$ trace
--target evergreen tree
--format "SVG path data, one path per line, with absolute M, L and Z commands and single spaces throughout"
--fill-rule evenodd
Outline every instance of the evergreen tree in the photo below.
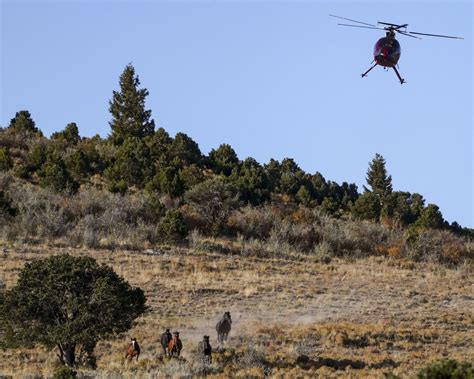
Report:
M 410 223 L 412 223 L 416 221 L 421 215 L 421 213 L 424 208 L 425 201 L 422 195 L 418 194 L 419 193 L 415 193 L 410 196 L 409 201 L 411 215 L 411 219 Z
M 311 197 L 310 191 L 308 190 L 306 186 L 302 185 L 296 194 L 296 199 L 298 202 L 300 204 L 307 207 L 311 205 L 312 198 Z
M 428 228 L 438 229 L 442 228 L 444 224 L 444 220 L 438 206 L 434 204 L 428 204 L 428 206 L 421 211 L 420 218 L 416 221 L 416 226 Z
M 320 206 L 320 209 L 325 213 L 329 215 L 333 215 L 337 212 L 338 208 L 338 206 L 336 202 L 329 196 L 324 198 Z
M 149 93 L 147 89 L 139 89 L 140 82 L 138 76 L 135 75 L 135 70 L 132 64 L 128 64 L 120 77 L 120 92 L 113 91 L 113 97 L 109 104 L 109 110 L 112 115 L 112 119 L 109 124 L 112 130 L 111 138 L 114 144 L 121 145 L 128 137 L 135 137 L 140 139 L 153 134 L 155 125 L 153 119 L 151 119 L 151 110 L 145 110 L 145 99 Z
M 187 228 L 184 219 L 182 215 L 179 211 L 175 210 L 169 210 L 160 221 L 157 228 L 159 235 L 160 240 L 164 242 L 173 243 L 178 243 L 184 240 L 187 235 Z
M 15 117 L 11 119 L 9 128 L 18 133 L 38 134 L 38 135 L 42 136 L 41 132 L 35 125 L 35 123 L 32 118 L 30 113 L 25 110 L 21 110 L 23 111 L 16 112 Z
M 364 192 L 357 200 L 352 208 L 352 214 L 357 218 L 364 220 L 379 221 L 380 217 L 381 209 L 379 198 L 372 192 Z
M 386 162 L 382 155 L 377 153 L 374 158 L 369 164 L 369 167 L 366 178 L 368 186 L 370 186 L 370 189 L 364 186 L 365 193 L 370 193 L 374 195 L 370 200 L 370 204 L 375 198 L 379 204 L 371 210 L 373 211 L 377 210 L 379 215 L 373 220 L 379 221 L 380 219 L 381 213 L 392 192 L 392 179 L 390 175 L 388 175 L 386 168 Z
M 70 367 L 75 365 L 77 351 L 92 354 L 97 341 L 125 332 L 133 326 L 135 320 L 146 311 L 146 299 L 141 289 L 130 286 L 123 278 L 119 276 L 107 265 L 100 265 L 91 257 L 76 257 L 63 254 L 41 259 L 37 259 L 25 265 L 19 276 L 17 284 L 5 293 L 0 309 L 0 319 L 6 322 L 15 335 L 15 340 L 28 344 L 39 343 L 50 349 L 57 348 L 60 361 Z
M 155 166 L 160 166 L 164 167 L 168 165 L 170 160 L 169 153 L 170 147 L 173 140 L 169 135 L 164 128 L 160 128 L 154 132 L 154 133 L 147 137 L 145 141 L 149 149 L 151 158 L 155 164 Z
M 270 190 L 272 192 L 276 191 L 278 189 L 280 185 L 281 169 L 281 165 L 279 161 L 278 160 L 270 159 L 269 163 L 264 166 L 265 171 L 269 180 Z
M 286 158 L 282 160 L 281 167 L 281 171 L 279 190 L 280 193 L 290 195 L 295 195 L 299 189 L 301 185 L 301 180 L 303 172 L 292 158 Z
M 105 170 L 104 174 L 110 183 L 122 180 L 125 182 L 128 187 L 135 186 L 139 188 L 143 187 L 145 183 L 149 180 L 152 174 L 152 166 L 148 148 L 142 140 L 136 137 L 129 137 L 124 140 L 122 145 L 117 148 L 115 155 L 115 159 L 112 165 Z
M 192 164 L 183 168 L 179 170 L 179 178 L 183 185 L 185 190 L 187 190 L 204 181 L 205 177 L 202 169 L 196 164 Z
M 264 169 L 254 158 L 248 157 L 241 164 L 240 169 L 235 167 L 231 175 L 231 179 L 238 189 L 240 200 L 244 203 L 249 203 L 255 206 L 264 203 L 270 199 L 270 184 L 266 173 Z
M 158 171 L 151 180 L 149 180 L 145 187 L 146 192 L 151 195 L 162 194 L 166 194 L 172 198 L 176 198 L 180 196 L 184 193 L 186 185 L 181 177 L 183 173 L 183 170 L 179 170 L 172 166 L 165 166 Z
M 215 151 L 213 148 L 209 154 L 209 159 L 211 163 L 211 166 L 217 174 L 223 174 L 228 177 L 232 172 L 233 169 L 237 167 L 239 160 L 235 151 L 230 145 L 226 144 L 221 144 Z
M 198 145 L 195 141 L 184 133 L 177 133 L 169 148 L 169 152 L 171 160 L 171 164 L 176 168 L 182 168 L 189 165 L 194 164 L 201 165 L 203 157 Z
M 40 185 L 43 187 L 51 187 L 55 192 L 62 193 L 75 193 L 79 187 L 79 184 L 74 180 L 69 172 L 63 159 L 56 151 L 49 151 L 45 163 L 38 172 L 38 176 L 40 177 Z
M 329 193 L 329 188 L 327 183 L 325 179 L 321 173 L 317 172 L 311 177 L 311 181 L 313 192 L 313 196 L 320 205 L 326 196 L 327 197 Z
M 385 166 L 386 162 L 382 155 L 377 153 L 374 159 L 369 164 L 369 168 L 367 172 L 367 178 L 366 176 L 367 183 L 371 188 L 371 190 L 364 186 L 365 192 L 372 192 L 375 194 L 383 201 L 384 198 L 392 192 L 392 179 L 390 175 L 387 175 L 387 171 Z
M 56 140 L 63 141 L 69 145 L 77 145 L 81 139 L 79 133 L 78 127 L 77 127 L 76 123 L 69 123 L 65 128 L 63 131 L 53 133 L 51 137 L 51 139 Z
M 410 207 L 410 192 L 405 192 L 397 191 L 391 193 L 386 199 L 384 206 L 381 211 L 381 215 L 382 219 L 386 219 L 391 220 L 397 225 L 401 226 L 405 226 L 411 223 L 413 218 Z

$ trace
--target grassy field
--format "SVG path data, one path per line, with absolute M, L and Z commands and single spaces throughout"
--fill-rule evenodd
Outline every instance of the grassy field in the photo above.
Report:
M 130 283 L 144 289 L 151 309 L 129 333 L 114 340 L 102 341 L 97 346 L 98 367 L 96 371 L 80 371 L 80 376 L 107 378 L 207 376 L 212 377 L 348 377 L 380 378 L 389 373 L 412 378 L 419 368 L 430 362 L 446 357 L 470 361 L 474 355 L 474 285 L 472 265 L 449 269 L 439 265 L 418 264 L 407 261 L 378 257 L 354 260 L 334 260 L 324 265 L 308 257 L 297 260 L 265 259 L 221 254 L 182 248 L 143 252 L 77 250 L 68 248 L 4 247 L 0 249 L 0 278 L 8 288 L 14 285 L 19 271 L 27 261 L 54 254 L 88 255 L 111 266 Z M 0 374 L 21 378 L 36 375 L 53 375 L 56 354 L 39 348 L 0 351 Z M 233 323 L 228 342 L 215 353 L 211 367 L 202 367 L 195 354 L 198 343 L 205 334 L 210 335 L 213 348 L 218 348 L 215 324 L 225 311 L 231 311 Z M 160 335 L 166 327 L 180 331 L 184 346 L 182 359 L 163 359 L 159 341 Z M 129 339 L 136 336 L 143 348 L 139 362 L 125 363 L 123 358 Z

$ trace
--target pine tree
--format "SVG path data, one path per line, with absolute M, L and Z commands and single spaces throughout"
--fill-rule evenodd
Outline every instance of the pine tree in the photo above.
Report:
M 132 64 L 128 64 L 120 77 L 120 92 L 113 91 L 113 97 L 109 104 L 109 110 L 112 115 L 112 119 L 109 124 L 110 124 L 112 131 L 111 137 L 114 144 L 121 145 L 127 137 L 132 137 L 143 138 L 153 134 L 155 125 L 153 119 L 151 119 L 151 110 L 145 110 L 145 99 L 149 93 L 147 89 L 139 89 L 140 82 L 138 76 L 135 75 L 135 70 Z
M 388 195 L 392 192 L 392 179 L 390 175 L 387 175 L 387 171 L 385 166 L 386 162 L 382 155 L 377 153 L 372 161 L 369 165 L 369 168 L 367 172 L 367 178 L 366 176 L 367 183 L 371 188 L 371 190 L 364 186 L 365 192 L 372 192 L 377 195 L 382 199 Z
M 382 155 L 377 153 L 374 158 L 369 164 L 366 180 L 371 189 L 369 190 L 365 185 L 364 187 L 365 193 L 369 193 L 373 195 L 372 199 L 370 203 L 374 206 L 373 212 L 377 212 L 375 219 L 380 219 L 381 212 L 385 205 L 387 203 L 392 192 L 392 178 L 388 174 L 385 166 L 386 162 Z M 378 204 L 376 207 L 374 203 L 375 199 Z

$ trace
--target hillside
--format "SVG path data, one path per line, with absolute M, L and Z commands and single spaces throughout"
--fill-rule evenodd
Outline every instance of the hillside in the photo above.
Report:
M 381 258 L 367 258 L 355 261 L 339 260 L 321 264 L 310 258 L 299 260 L 257 258 L 211 252 L 203 248 L 181 249 L 172 248 L 146 252 L 73 250 L 68 248 L 4 248 L 1 256 L 0 275 L 9 287 L 14 284 L 19 269 L 28 261 L 42 256 L 64 252 L 76 255 L 89 255 L 111 266 L 133 284 L 144 289 L 151 309 L 130 332 L 120 338 L 100 342 L 96 349 L 98 367 L 96 371 L 80 370 L 86 377 L 118 378 L 202 375 L 207 372 L 210 377 L 263 377 L 265 373 L 275 377 L 358 377 L 379 378 L 389 373 L 410 378 L 427 363 L 447 357 L 468 361 L 474 356 L 473 326 L 474 314 L 472 267 L 464 266 L 454 270 L 435 265 Z M 19 350 L 0 350 L 0 374 L 21 377 L 34 374 L 51 375 L 54 369 L 55 355 L 41 348 Z M 205 334 L 210 335 L 212 347 L 217 348 L 215 324 L 223 312 L 229 310 L 234 322 L 224 353 L 214 353 L 214 363 L 206 370 L 195 356 L 198 343 Z M 159 341 L 160 335 L 167 327 L 180 331 L 184 346 L 182 360 L 163 360 Z M 141 343 L 142 355 L 137 363 L 124 363 L 123 358 L 129 336 L 135 336 Z
M 445 220 L 437 204 L 428 204 L 421 194 L 394 189 L 383 155 L 376 154 L 368 166 L 365 185 L 361 192 L 354 183 L 329 181 L 320 173 L 307 173 L 291 158 L 260 163 L 250 156 L 241 161 L 231 146 L 225 143 L 203 155 L 197 143 L 183 132 L 171 137 L 164 128 L 157 128 L 144 104 L 148 91 L 141 87 L 133 66 L 128 64 L 120 78 L 120 90 L 114 91 L 109 104 L 111 135 L 82 138 L 75 122 L 46 138 L 27 110 L 18 111 L 8 126 L 0 130 L 0 376 L 26 377 L 52 376 L 57 368 L 57 354 L 38 345 L 29 349 L 22 330 L 15 330 L 14 320 L 4 309 L 28 262 L 65 253 L 77 257 L 88 256 L 111 267 L 122 279 L 144 291 L 149 308 L 126 333 L 112 333 L 98 342 L 92 339 L 89 353 L 97 359 L 97 369 L 78 365 L 79 378 L 204 377 L 414 377 L 424 365 L 445 358 L 471 362 L 474 355 L 474 271 L 473 230 Z M 184 345 L 183 356 L 178 359 L 163 358 L 159 335 L 167 328 L 180 331 Z M 214 326 L 225 311 L 230 311 L 234 322 L 228 343 L 218 347 Z M 214 349 L 213 364 L 205 367 L 195 354 L 202 336 L 209 335 Z M 136 337 L 143 348 L 138 362 L 124 363 L 124 356 L 130 337 Z M 65 313 L 64 319 L 76 321 L 77 311 Z

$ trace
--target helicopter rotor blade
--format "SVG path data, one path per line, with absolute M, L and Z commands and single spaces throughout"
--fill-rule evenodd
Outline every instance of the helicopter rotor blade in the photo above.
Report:
M 330 14 L 328 15 L 332 17 L 338 18 L 349 21 L 361 24 L 375 27 L 376 25 L 371 24 L 351 19 L 338 16 Z
M 397 30 L 395 31 L 403 35 L 414 38 L 419 39 L 421 40 L 422 38 L 411 35 L 405 32 L 404 32 Z
M 409 25 L 407 24 L 400 25 L 396 24 L 383 22 L 378 21 L 377 24 L 387 25 L 389 26 L 396 27 L 393 29 L 397 30 L 401 28 L 405 28 Z
M 411 34 L 422 35 L 438 37 L 454 39 L 465 39 L 462 37 L 450 36 L 444 35 L 430 34 L 426 33 L 412 32 L 407 32 Z
M 356 25 L 344 24 L 338 23 L 338 25 L 345 26 L 361 28 L 374 29 L 380 30 L 384 30 L 386 29 L 376 27 L 374 26 L 375 27 L 363 26 Z

